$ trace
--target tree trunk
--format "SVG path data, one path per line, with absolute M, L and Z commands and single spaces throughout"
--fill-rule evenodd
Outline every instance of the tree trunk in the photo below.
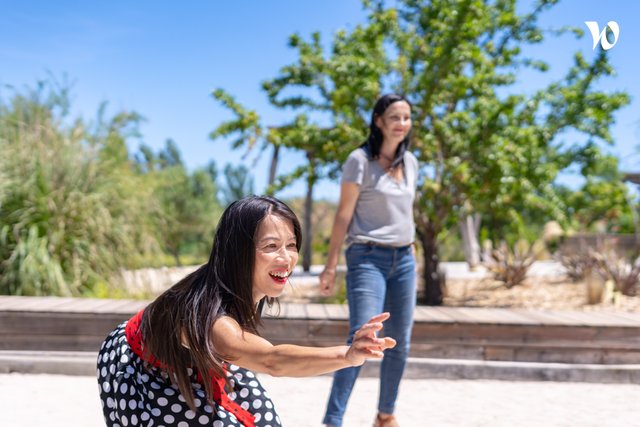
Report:
M 182 266 L 179 255 L 179 252 L 177 248 L 173 249 L 172 248 L 171 252 L 175 260 L 177 268 Z
M 436 240 L 437 235 L 431 226 L 427 226 L 427 230 L 419 230 L 418 235 L 423 251 L 423 270 L 424 288 L 423 304 L 433 306 L 442 305 L 443 301 L 443 291 L 445 284 L 445 276 L 439 269 L 438 245 Z
M 315 160 L 312 152 L 307 152 L 307 157 L 309 164 L 309 173 L 307 179 L 307 190 L 304 203 L 303 224 L 303 236 L 302 259 L 302 265 L 304 273 L 310 271 L 312 252 L 312 222 L 313 200 L 313 189 L 315 181 Z
M 471 215 L 467 215 L 459 219 L 458 224 L 460 231 L 465 257 L 470 269 L 476 268 L 481 263 L 481 248 L 479 243 L 480 215 L 478 213 Z
M 268 180 L 268 187 L 269 187 L 274 183 L 276 175 L 277 169 L 277 167 L 279 156 L 280 145 L 273 145 L 273 151 L 270 166 Z
M 632 217 L 634 228 L 635 245 L 634 252 L 633 256 L 636 258 L 640 257 L 640 222 L 639 217 L 640 207 L 638 207 L 636 211 L 631 201 L 629 205 Z

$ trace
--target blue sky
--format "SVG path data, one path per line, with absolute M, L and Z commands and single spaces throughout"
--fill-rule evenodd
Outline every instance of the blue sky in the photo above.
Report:
M 277 75 L 279 68 L 296 60 L 295 52 L 287 46 L 288 35 L 297 32 L 307 38 L 314 31 L 320 31 L 326 43 L 339 28 L 350 29 L 365 19 L 360 0 L 331 0 L 315 1 L 283 0 L 261 1 L 256 0 L 172 2 L 155 0 L 94 2 L 0 0 L 0 90 L 7 95 L 2 86 L 10 85 L 19 89 L 46 78 L 49 73 L 60 79 L 66 74 L 73 83 L 73 114 L 93 118 L 101 102 L 108 101 L 110 114 L 123 110 L 135 110 L 147 119 L 140 127 L 144 142 L 158 151 L 169 137 L 176 142 L 188 167 L 194 168 L 215 160 L 220 170 L 228 163 L 244 163 L 253 169 L 257 192 L 262 192 L 266 182 L 269 152 L 256 161 L 254 153 L 242 160 L 243 151 L 232 151 L 226 141 L 209 139 L 208 134 L 231 115 L 209 95 L 214 88 L 224 88 L 245 106 L 256 110 L 272 125 L 286 120 L 286 113 L 270 107 L 260 87 L 262 81 Z M 571 64 L 573 52 L 581 50 L 587 58 L 593 58 L 592 39 L 583 21 L 597 21 L 601 29 L 608 20 L 617 21 L 621 29 L 618 42 L 610 52 L 611 62 L 619 74 L 599 85 L 604 90 L 627 90 L 633 103 L 617 113 L 612 132 L 617 144 L 609 150 L 620 158 L 623 169 L 640 171 L 640 61 L 637 55 L 640 45 L 640 2 L 623 1 L 565 0 L 544 15 L 541 22 L 544 27 L 578 26 L 586 31 L 581 40 L 568 34 L 526 51 L 549 62 L 552 70 L 542 78 L 527 74 L 522 88 L 534 88 L 562 75 Z M 337 196 L 337 184 L 323 181 L 317 189 L 316 196 L 333 199 Z M 302 157 L 289 152 L 282 163 L 291 167 L 302 161 Z M 280 194 L 284 197 L 303 194 L 303 185 L 299 184 Z M 134 140 L 131 151 L 138 149 Z

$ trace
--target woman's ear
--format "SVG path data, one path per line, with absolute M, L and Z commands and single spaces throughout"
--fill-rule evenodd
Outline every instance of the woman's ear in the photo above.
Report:
M 375 115 L 374 118 L 374 123 L 377 127 L 381 129 L 383 127 L 381 121 L 382 123 L 382 117 L 379 115 Z

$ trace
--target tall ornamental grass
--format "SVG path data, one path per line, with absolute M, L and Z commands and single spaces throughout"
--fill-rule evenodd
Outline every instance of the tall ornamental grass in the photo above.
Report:
M 128 133 L 138 118 L 134 115 L 120 114 L 109 121 L 99 120 L 94 126 L 81 120 L 69 121 L 66 114 L 68 102 L 65 91 L 60 91 L 50 85 L 43 85 L 24 94 L 14 93 L 7 102 L 0 95 L 0 293 L 16 295 L 91 295 L 94 288 L 104 286 L 119 268 L 130 266 L 140 257 L 153 251 L 155 244 L 148 218 L 154 214 L 150 193 L 130 166 L 125 143 Z

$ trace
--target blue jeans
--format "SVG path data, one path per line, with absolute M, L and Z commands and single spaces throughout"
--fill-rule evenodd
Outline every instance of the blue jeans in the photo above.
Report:
M 347 272 L 346 281 L 350 328 L 347 344 L 351 344 L 354 333 L 373 316 L 385 311 L 390 312 L 391 316 L 384 324 L 384 335 L 394 338 L 397 342 L 396 348 L 386 350 L 381 364 L 378 412 L 393 413 L 401 379 L 409 352 L 411 332 L 413 324 L 413 315 L 416 302 L 416 276 L 415 259 L 410 246 L 398 248 L 375 246 L 364 244 L 352 244 L 346 251 Z M 323 423 L 340 427 L 350 394 L 360 371 L 360 367 L 352 367 L 336 371 Z

